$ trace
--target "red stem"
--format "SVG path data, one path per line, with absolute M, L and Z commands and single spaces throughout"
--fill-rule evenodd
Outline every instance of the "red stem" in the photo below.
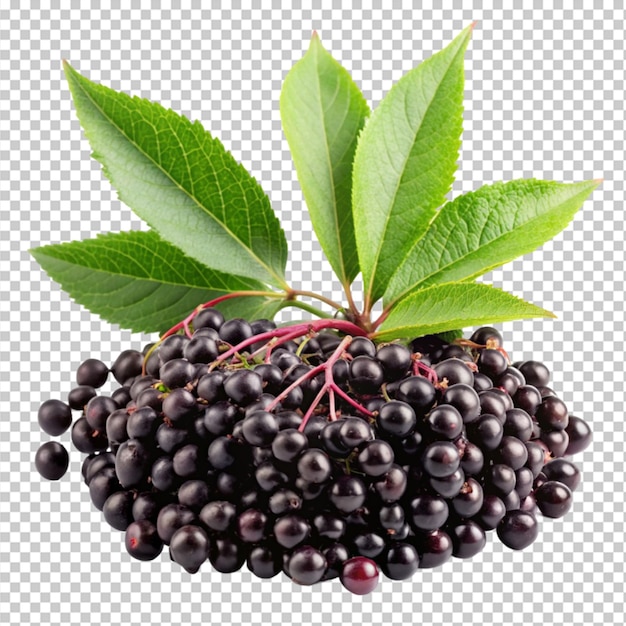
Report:
M 212 369 L 234 354 L 255 343 L 262 341 L 268 341 L 275 338 L 284 338 L 289 335 L 289 340 L 305 335 L 309 333 L 329 328 L 348 333 L 352 335 L 364 336 L 368 335 L 365 331 L 349 321 L 330 319 L 322 319 L 295 325 L 278 328 L 249 338 L 232 347 L 221 355 L 212 363 L 211 368 Z
M 309 370 L 299 377 L 291 384 L 272 400 L 265 410 L 269 412 L 275 408 L 280 402 L 288 396 L 291 391 L 307 380 L 322 372 L 325 368 L 325 364 L 321 364 Z M 322 388 L 324 389 L 326 385 Z
M 353 399 L 345 392 L 335 383 L 333 381 L 331 389 L 339 395 L 348 403 L 354 408 L 360 412 L 370 417 L 374 417 L 374 414 L 368 410 L 359 403 Z
M 352 341 L 352 336 L 346 336 L 340 343 L 336 349 L 326 362 L 310 370 L 307 374 L 309 374 L 320 368 L 325 372 L 325 382 L 320 391 L 305 414 L 298 430 L 302 432 L 314 410 L 326 393 L 334 383 L 332 372 L 333 365 L 341 356 L 346 348 Z M 331 417 L 334 413 L 336 420 L 336 410 L 334 406 L 330 408 Z
M 438 376 L 434 369 L 431 368 L 424 363 L 419 360 L 419 358 L 414 357 L 413 362 L 413 373 L 415 376 L 419 375 L 423 376 L 429 380 L 433 385 L 437 385 L 439 381 Z
M 304 415 L 302 421 L 297 429 L 301 432 L 303 432 L 309 419 L 313 413 L 315 409 L 319 404 L 323 398 L 326 393 L 326 384 L 320 390 L 320 391 Z

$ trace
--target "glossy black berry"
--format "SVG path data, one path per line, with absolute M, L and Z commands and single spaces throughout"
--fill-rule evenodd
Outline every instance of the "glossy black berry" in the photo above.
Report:
M 273 440 L 271 445 L 273 454 L 278 460 L 286 462 L 293 462 L 300 454 L 300 453 L 307 449 L 309 444 L 307 436 L 295 428 L 287 428 L 278 432 Z
M 72 416 L 70 406 L 59 400 L 51 399 L 46 401 L 39 407 L 38 414 L 38 423 L 43 431 L 53 436 L 58 436 L 65 432 L 70 426 L 72 422 Z
M 349 416 L 341 420 L 341 424 L 337 433 L 337 439 L 340 445 L 348 449 L 353 449 L 368 441 L 374 439 L 374 432 L 368 422 L 360 418 Z
M 537 506 L 541 512 L 545 517 L 555 518 L 559 518 L 565 515 L 571 508 L 573 501 L 572 492 L 568 486 L 558 481 L 552 480 L 548 480 L 537 489 L 534 494 Z
M 253 336 L 253 332 L 250 325 L 246 320 L 239 318 L 234 318 L 223 323 L 219 329 L 220 338 L 227 343 L 234 346 Z
M 460 436 L 463 431 L 463 419 L 460 413 L 454 406 L 447 404 L 443 404 L 434 408 L 428 415 L 426 419 L 426 423 L 431 432 L 440 439 L 453 440 Z
M 497 527 L 497 534 L 499 538 L 507 547 L 517 550 L 521 550 L 532 544 L 537 539 L 539 528 L 538 523 L 534 515 L 528 511 L 516 510 L 508 511 Z
M 377 393 L 381 385 L 384 381 L 384 371 L 382 365 L 374 358 L 370 356 L 357 356 L 350 362 L 349 371 L 349 383 L 354 392 L 358 394 L 372 394 Z
M 469 518 L 477 514 L 480 510 L 483 504 L 483 489 L 480 484 L 473 478 L 468 478 L 461 488 L 459 493 L 451 501 L 453 510 L 462 518 Z
M 467 424 L 475 421 L 481 415 L 481 407 L 479 395 L 472 386 L 461 383 L 448 387 L 444 392 L 440 403 L 453 406 L 459 413 L 462 417 L 463 423 Z
M 527 412 L 519 408 L 515 408 L 507 410 L 504 426 L 503 425 L 504 435 L 513 436 L 525 442 L 531 439 L 533 432 L 533 420 Z
M 185 345 L 183 349 L 183 357 L 191 363 L 196 364 L 209 364 L 218 357 L 219 353 L 217 342 L 211 337 L 204 335 L 195 335 Z
M 192 381 L 196 376 L 196 369 L 193 364 L 186 360 L 181 358 L 169 360 L 160 367 L 159 374 L 160 379 L 167 387 L 171 389 L 183 387 Z
M 502 497 L 507 495 L 516 487 L 516 475 L 514 470 L 508 465 L 500 463 L 496 463 L 489 467 L 485 476 L 485 481 L 488 486 L 490 491 Z
M 143 364 L 144 356 L 140 351 L 130 349 L 122 351 L 111 366 L 111 372 L 118 383 L 123 384 L 130 379 L 135 377 L 141 374 Z
M 452 555 L 453 549 L 453 545 L 452 540 L 449 534 L 443 530 L 438 528 L 429 532 L 419 534 L 416 541 L 418 550 L 421 557 L 419 565 L 420 568 L 430 568 L 439 567 L 449 560 Z
M 433 368 L 441 382 L 445 378 L 449 386 L 461 383 L 465 384 L 469 386 L 473 386 L 473 375 L 472 371 L 468 366 L 466 362 L 457 358 L 450 358 L 437 363 Z
M 431 476 L 436 478 L 448 476 L 454 473 L 460 465 L 460 454 L 454 443 L 442 441 L 437 441 L 428 445 L 422 456 L 422 462 L 424 470 Z
M 394 464 L 388 471 L 377 479 L 372 485 L 374 490 L 383 502 L 388 503 L 398 501 L 404 495 L 407 485 L 407 473 L 398 465 Z
M 185 345 L 189 342 L 189 338 L 185 335 L 175 334 L 164 339 L 160 344 L 158 348 L 158 354 L 160 363 L 163 364 L 169 361 L 182 358 Z
M 365 337 L 354 337 L 346 350 L 347 353 L 354 357 L 361 356 L 367 356 L 372 357 L 376 356 L 376 346 L 371 340 Z
M 245 370 L 240 370 L 232 373 L 224 382 L 224 390 L 233 403 L 239 406 L 246 406 L 260 397 L 263 392 L 263 381 L 260 375 L 253 371 Z
M 76 372 L 76 381 L 78 385 L 87 385 L 97 389 L 103 386 L 108 379 L 109 369 L 103 362 L 97 359 L 90 358 L 81 363 Z
M 106 430 L 106 420 L 112 412 L 119 408 L 117 404 L 112 398 L 104 396 L 96 396 L 89 401 L 85 409 L 85 417 L 90 426 L 95 430 L 102 431 Z
M 546 444 L 553 457 L 561 457 L 565 455 L 569 444 L 569 436 L 566 430 L 554 430 L 547 432 L 542 432 L 540 436 L 542 442 Z
M 277 422 L 274 415 L 265 411 L 256 411 L 243 419 L 242 433 L 245 439 L 249 444 L 259 446 L 266 446 L 271 444 L 279 431 Z
M 158 557 L 162 551 L 163 547 L 163 543 L 158 534 L 155 524 L 145 518 L 141 520 L 132 522 L 126 529 L 125 538 L 125 545 L 128 552 L 133 558 L 144 561 L 152 560 Z
M 96 390 L 92 386 L 86 385 L 82 385 L 73 388 L 69 393 L 67 402 L 70 407 L 75 410 L 84 410 L 84 408 L 91 398 L 95 397 L 97 394 Z M 44 406 L 48 402 L 59 402 L 49 400 L 44 402 Z
M 419 566 L 419 556 L 414 546 L 405 542 L 399 542 L 393 544 L 387 551 L 381 561 L 383 573 L 389 578 L 397 580 L 404 580 L 410 578 L 417 570 Z
M 534 416 L 538 407 L 542 403 L 542 398 L 541 394 L 537 388 L 527 384 L 519 386 L 513 397 L 514 403 L 517 408 L 520 408 L 527 412 L 530 416 Z
M 572 491 L 576 490 L 580 483 L 581 479 L 581 474 L 579 469 L 571 462 L 562 458 L 557 458 L 544 465 L 542 470 L 549 481 L 557 481 L 563 483 Z
M 210 529 L 217 532 L 225 532 L 234 526 L 236 518 L 237 512 L 235 505 L 229 501 L 221 500 L 213 500 L 206 504 L 201 510 L 199 514 L 200 520 Z
M 105 502 L 102 510 L 105 521 L 113 528 L 117 530 L 125 531 L 134 520 L 132 509 L 135 495 L 133 491 L 122 490 L 115 492 L 109 496 Z
M 305 545 L 297 548 L 293 551 L 289 559 L 289 573 L 294 582 L 304 585 L 311 585 L 320 581 L 324 575 L 327 567 L 327 563 L 323 554 L 317 549 L 309 545 Z
M 408 348 L 399 344 L 388 344 L 380 347 L 376 353 L 376 357 L 383 367 L 385 381 L 390 382 L 395 381 L 406 375 L 411 365 L 411 353 Z
M 480 372 L 487 375 L 493 380 L 505 372 L 508 366 L 507 358 L 499 351 L 494 349 L 484 349 L 480 351 L 477 362 L 477 365 Z
M 486 494 L 484 497 L 483 503 L 480 510 L 473 518 L 484 530 L 491 530 L 495 529 L 506 514 L 507 510 L 505 505 L 501 498 L 493 494 Z
M 218 536 L 211 542 L 209 550 L 209 560 L 213 568 L 217 571 L 223 573 L 232 573 L 241 569 L 246 561 L 246 552 L 242 543 L 233 537 L 225 536 Z
M 113 466 L 108 465 L 96 473 L 91 479 L 89 483 L 89 487 L 90 497 L 93 504 L 98 510 L 102 510 L 107 499 L 113 493 L 122 489 L 115 470 Z
M 209 539 L 207 534 L 200 526 L 190 524 L 179 527 L 172 536 L 169 546 L 171 558 L 188 572 L 193 574 L 197 572 L 208 557 L 209 545 Z
M 409 404 L 414 410 L 418 414 L 422 415 L 428 412 L 433 406 L 436 400 L 436 391 L 432 383 L 423 377 L 417 376 L 412 376 L 401 381 L 395 393 L 395 399 Z
M 482 346 L 488 345 L 492 348 L 502 347 L 503 343 L 503 339 L 501 333 L 496 329 L 492 327 L 481 327 L 475 331 L 470 337 L 470 341 L 471 341 Z
M 566 450 L 566 455 L 572 455 L 581 452 L 587 448 L 591 442 L 592 438 L 592 434 L 591 429 L 585 420 L 576 416 L 570 415 L 568 424 L 565 429 L 568 436 L 568 444 Z
M 504 436 L 496 452 L 494 457 L 498 462 L 503 463 L 511 467 L 514 471 L 524 466 L 528 457 L 528 452 L 526 447 L 522 441 L 515 437 L 511 436 Z
M 569 421 L 569 416 L 567 408 L 563 401 L 556 397 L 546 397 L 537 408 L 535 416 L 541 427 L 546 430 L 563 430 L 567 428 Z
M 480 473 L 484 467 L 485 459 L 483 452 L 478 446 L 471 442 L 465 441 L 462 448 L 460 467 L 466 475 L 476 475 Z
M 476 555 L 482 551 L 486 544 L 486 537 L 485 530 L 478 524 L 471 520 L 466 520 L 450 528 L 450 534 L 453 545 L 452 555 L 458 558 L 470 558 Z
M 331 477 L 332 469 L 332 465 L 329 457 L 324 451 L 314 448 L 303 451 L 298 458 L 297 465 L 298 474 L 307 482 L 319 484 L 324 483 Z
M 40 475 L 48 480 L 59 480 L 66 473 L 69 463 L 69 456 L 67 450 L 62 444 L 53 441 L 49 441 L 40 446 L 35 455 L 35 466 Z
M 527 383 L 536 387 L 547 386 L 550 381 L 550 372 L 546 366 L 541 362 L 529 360 L 521 363 L 517 369 L 522 373 Z
M 339 577 L 343 569 L 343 565 L 351 556 L 347 547 L 343 543 L 335 542 L 320 550 L 326 561 L 327 566 L 324 574 L 322 580 L 330 580 Z
M 442 497 L 426 493 L 417 496 L 410 501 L 409 508 L 413 525 L 417 529 L 429 531 L 439 528 L 446 522 L 449 514 L 449 508 L 446 500 Z
M 277 542 L 284 548 L 291 549 L 300 544 L 309 537 L 311 531 L 311 527 L 308 521 L 301 515 L 294 513 L 289 513 L 278 518 L 275 522 L 273 528 L 273 533 Z
M 351 475 L 341 475 L 329 486 L 329 498 L 332 504 L 342 513 L 347 514 L 357 510 L 365 501 L 367 490 L 364 481 L 357 476 Z
M 368 476 L 378 477 L 386 473 L 391 467 L 394 461 L 394 455 L 393 450 L 389 444 L 385 440 L 376 439 L 363 444 L 357 458 L 358 464 L 362 472 Z
M 446 498 L 453 498 L 459 494 L 466 480 L 465 471 L 460 467 L 452 474 L 442 478 L 429 477 L 429 483 L 432 489 L 438 494 Z
M 268 579 L 273 577 L 281 572 L 282 564 L 281 551 L 271 544 L 260 544 L 253 547 L 250 551 L 246 559 L 246 564 L 249 570 L 257 577 Z
M 105 432 L 93 429 L 89 424 L 85 417 L 81 417 L 72 424 L 71 435 L 72 442 L 77 449 L 81 452 L 88 454 L 102 450 L 106 450 L 109 444 Z
M 210 328 L 219 331 L 225 320 L 224 316 L 221 312 L 214 308 L 204 308 L 193 318 L 193 325 L 194 329 L 205 328 Z
M 149 450 L 141 440 L 137 439 L 129 439 L 120 445 L 116 455 L 115 470 L 116 474 L 121 485 L 125 488 L 135 487 L 142 484 L 147 477 L 151 459 Z
M 503 425 L 497 417 L 491 414 L 483 414 L 474 422 L 468 426 L 468 432 L 470 432 L 472 441 L 483 451 L 492 451 L 497 449 L 501 444 L 504 433 Z

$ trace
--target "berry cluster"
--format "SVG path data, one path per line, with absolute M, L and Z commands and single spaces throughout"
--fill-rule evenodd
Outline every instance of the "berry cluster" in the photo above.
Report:
M 563 456 L 583 451 L 592 438 L 587 422 L 571 414 L 549 385 L 549 370 L 537 361 L 510 363 L 497 329 L 482 327 L 468 339 L 449 344 L 436 336 L 419 337 L 408 346 L 397 343 L 377 345 L 366 337 L 335 332 L 328 321 L 278 328 L 270 321 L 225 320 L 215 308 L 201 309 L 184 334 L 172 334 L 142 351 L 124 350 L 110 368 L 93 358 L 81 364 L 66 403 L 49 399 L 39 408 L 39 423 L 46 433 L 59 436 L 71 426 L 71 442 L 86 456 L 81 469 L 93 503 L 112 527 L 125 532 L 126 549 L 137 560 L 154 560 L 167 545 L 172 559 L 191 574 L 208 561 L 219 572 L 233 572 L 244 566 L 263 579 L 283 572 L 296 583 L 308 585 L 338 577 L 351 592 L 365 595 L 377 585 L 380 570 L 391 579 L 407 579 L 419 569 L 439 566 L 451 557 L 470 558 L 485 548 L 487 531 L 494 530 L 503 543 L 514 550 L 528 547 L 538 536 L 537 514 L 558 519 L 570 509 L 580 470 Z M 68 470 L 68 452 L 56 441 L 41 445 L 34 460 L 41 475 L 57 480 Z M 97 393 L 111 373 L 120 386 L 109 396 Z M 72 410 L 82 412 L 72 425 Z

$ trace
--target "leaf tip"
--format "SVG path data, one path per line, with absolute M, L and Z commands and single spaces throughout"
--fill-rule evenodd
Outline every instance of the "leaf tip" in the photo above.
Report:
M 591 182 L 598 186 L 604 182 L 604 178 L 598 178 L 596 179 L 592 179 L 592 181 Z
M 478 20 L 475 20 L 469 25 L 468 30 L 471 34 L 478 23 Z
M 310 49 L 314 46 L 322 44 L 321 43 L 320 38 L 318 33 L 317 30 L 313 30 L 311 35 L 310 42 Z

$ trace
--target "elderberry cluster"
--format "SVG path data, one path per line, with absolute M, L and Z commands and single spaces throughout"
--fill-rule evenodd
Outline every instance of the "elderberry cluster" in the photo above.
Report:
M 449 344 L 436 336 L 421 337 L 408 345 L 397 343 L 376 345 L 369 339 L 313 328 L 296 338 L 270 321 L 225 320 L 216 309 L 207 308 L 193 319 L 193 333 L 173 334 L 157 344 L 122 352 L 110 368 L 95 358 L 81 363 L 66 401 L 48 400 L 39 407 L 39 423 L 45 432 L 56 437 L 71 427 L 71 441 L 85 456 L 81 471 L 92 501 L 112 527 L 124 532 L 128 553 L 139 560 L 154 560 L 167 545 L 171 559 L 193 574 L 207 561 L 219 572 L 232 572 L 244 567 L 265 579 L 283 573 L 297 583 L 308 585 L 338 577 L 349 591 L 365 595 L 377 585 L 380 570 L 390 579 L 407 579 L 419 569 L 439 566 L 452 557 L 471 558 L 483 549 L 491 529 L 508 548 L 524 549 L 538 536 L 538 514 L 556 519 L 569 511 L 581 472 L 565 456 L 582 451 L 592 438 L 585 420 L 571 415 L 550 386 L 549 370 L 536 360 L 510 364 L 498 331 L 484 326 L 468 339 Z M 67 471 L 69 456 L 63 445 L 53 441 L 41 445 L 34 459 L 43 477 L 56 481 Z M 111 373 L 120 386 L 111 395 L 97 394 Z M 72 410 L 81 413 L 73 422 Z

